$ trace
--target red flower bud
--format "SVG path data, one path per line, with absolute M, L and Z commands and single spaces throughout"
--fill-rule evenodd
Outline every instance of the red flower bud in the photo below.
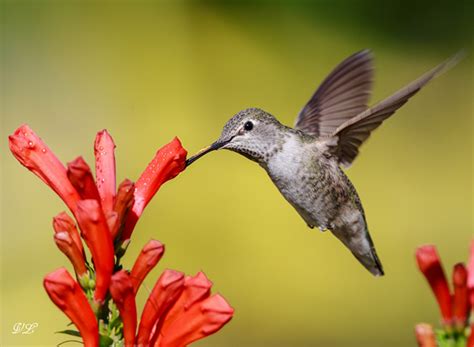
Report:
M 451 297 L 447 281 L 437 252 L 435 246 L 427 245 L 418 248 L 416 252 L 416 257 L 419 268 L 428 281 L 437 300 L 443 319 L 443 323 L 449 326 L 452 322 L 452 310 Z
M 74 221 L 66 212 L 62 212 L 53 218 L 53 227 L 56 232 L 64 231 L 68 232 L 78 248 L 83 255 L 83 247 L 82 242 Z
M 453 273 L 454 296 L 453 297 L 453 308 L 454 322 L 458 329 L 463 330 L 465 327 L 468 315 L 469 309 L 469 302 L 467 284 L 467 271 L 463 263 L 459 263 L 454 266 Z
M 82 253 L 80 252 L 75 243 L 72 239 L 69 233 L 65 231 L 61 231 L 54 234 L 54 240 L 59 249 L 66 255 L 71 262 L 74 268 L 77 275 L 80 276 L 84 275 L 87 271 L 84 258 Z
M 172 347 L 185 346 L 197 340 L 212 334 L 216 332 L 224 326 L 232 317 L 234 312 L 233 308 L 229 305 L 223 297 L 218 294 L 198 302 L 193 305 L 181 315 L 166 329 L 161 331 L 161 337 L 154 346 L 167 347 Z
M 165 270 L 156 283 L 144 307 L 141 317 L 137 338 L 137 344 L 140 346 L 145 346 L 149 345 L 150 336 L 154 327 L 157 322 L 169 309 L 177 300 L 183 289 L 184 281 L 184 277 L 183 273 L 171 270 Z
M 75 211 L 76 205 L 80 198 L 78 193 L 69 180 L 64 166 L 47 146 L 39 137 L 36 133 L 34 133 L 28 125 L 22 125 L 13 134 L 9 136 L 9 146 L 12 153 L 20 163 L 34 173 L 56 192 L 62 199 L 73 213 Z
M 70 181 L 73 185 L 81 197 L 81 199 L 95 199 L 100 201 L 100 197 L 93 177 L 89 166 L 82 157 L 78 157 L 73 161 L 67 164 L 67 175 Z
M 43 283 L 45 289 L 53 303 L 67 315 L 79 330 L 85 346 L 90 347 L 99 346 L 98 324 L 95 316 L 82 289 L 74 279 L 70 275 L 65 268 L 60 268 L 45 277 Z
M 141 251 L 134 264 L 130 274 L 133 285 L 133 289 L 135 294 L 137 293 L 140 286 L 144 279 L 147 275 L 156 265 L 164 254 L 164 245 L 158 241 L 152 239 L 147 243 Z
M 176 136 L 172 141 L 158 150 L 155 156 L 135 184 L 134 203 L 132 209 L 128 214 L 122 236 L 122 240 L 126 240 L 130 238 L 132 232 L 134 227 L 146 206 L 161 186 L 165 182 L 177 176 L 181 171 L 185 169 L 185 163 L 187 152 L 182 146 L 178 138 Z
M 133 204 L 134 198 L 135 184 L 131 181 L 126 179 L 119 185 L 113 209 L 117 214 L 117 221 L 115 226 L 111 229 L 113 240 L 117 235 L 124 222 L 126 215 Z
M 125 344 L 126 347 L 133 347 L 135 343 L 135 337 L 137 321 L 137 315 L 135 297 L 131 280 L 126 271 L 122 270 L 117 272 L 112 276 L 110 290 L 111 295 L 119 310 L 123 323 L 123 328 Z
M 96 272 L 96 286 L 94 296 L 95 300 L 101 302 L 103 301 L 108 290 L 114 265 L 114 249 L 109 229 L 102 210 L 97 200 L 81 200 L 77 206 L 77 218 L 82 234 L 82 236 L 90 250 L 93 260 Z
M 102 206 L 105 214 L 113 209 L 114 200 L 116 188 L 116 180 L 115 157 L 114 153 L 115 145 L 112 138 L 106 130 L 98 132 L 95 140 L 94 151 L 95 155 L 96 181 L 97 186 L 101 199 Z
M 437 345 L 435 336 L 434 331 L 431 325 L 425 323 L 421 323 L 416 325 L 415 330 L 416 337 L 418 344 L 419 347 L 436 347 Z

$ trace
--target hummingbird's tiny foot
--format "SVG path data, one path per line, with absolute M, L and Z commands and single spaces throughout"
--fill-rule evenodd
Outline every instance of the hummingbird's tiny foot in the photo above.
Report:
M 311 229 L 315 228 L 314 227 L 314 225 L 307 224 L 307 226 Z
M 327 227 L 325 226 L 320 226 L 318 227 L 321 232 L 325 232 L 327 229 Z

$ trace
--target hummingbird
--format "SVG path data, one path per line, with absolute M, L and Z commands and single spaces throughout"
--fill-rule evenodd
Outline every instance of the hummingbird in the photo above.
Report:
M 247 108 L 234 115 L 225 125 L 219 138 L 209 146 L 203 149 L 186 161 L 187 166 L 211 151 L 225 149 L 236 152 L 259 164 L 267 173 L 282 195 L 294 208 L 310 228 L 318 227 L 321 231 L 330 230 L 352 253 L 359 262 L 375 276 L 384 276 L 384 271 L 368 229 L 363 206 L 355 188 L 342 169 L 349 167 L 357 156 L 361 145 L 369 138 L 370 134 L 432 79 L 457 63 L 460 58 L 459 53 L 434 68 L 392 95 L 370 107 L 368 105 L 373 79 L 373 56 L 370 50 L 363 50 L 350 56 L 336 66 L 324 80 L 298 115 L 293 128 L 283 125 L 273 115 L 259 108 Z

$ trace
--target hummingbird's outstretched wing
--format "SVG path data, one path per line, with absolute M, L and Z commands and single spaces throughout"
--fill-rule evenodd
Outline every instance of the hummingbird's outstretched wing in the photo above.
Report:
M 308 102 L 301 111 L 296 119 L 295 128 L 312 135 L 319 136 L 330 136 L 341 124 L 367 109 L 367 105 L 371 90 L 373 74 L 373 56 L 369 50 L 364 50 L 354 54 L 347 58 L 334 69 L 325 79 Z
M 369 137 L 371 132 L 379 126 L 383 121 L 389 117 L 399 108 L 403 105 L 424 86 L 432 79 L 444 72 L 457 63 L 463 57 L 464 53 L 460 52 L 423 75 L 419 78 L 403 88 L 396 93 L 341 124 L 329 137 L 338 141 L 330 141 L 331 150 L 337 157 L 341 165 L 345 167 L 349 167 L 358 154 L 360 145 Z

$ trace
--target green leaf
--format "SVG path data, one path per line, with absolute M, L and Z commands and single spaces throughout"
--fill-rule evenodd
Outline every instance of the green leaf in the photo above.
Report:
M 80 334 L 79 331 L 73 330 L 66 329 L 68 330 L 58 331 L 54 333 L 59 333 L 73 336 L 80 337 L 82 336 Z
M 67 343 L 72 343 L 70 342 L 78 343 L 82 345 L 83 345 L 83 342 L 82 341 L 74 340 L 65 340 L 55 346 L 57 347 L 61 346 Z
M 100 347 L 108 347 L 113 345 L 114 344 L 114 340 L 107 336 L 103 335 L 99 335 L 99 341 Z

